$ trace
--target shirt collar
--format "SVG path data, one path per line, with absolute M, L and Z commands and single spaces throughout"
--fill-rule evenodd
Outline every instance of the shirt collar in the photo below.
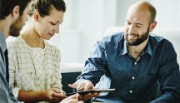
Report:
M 122 51 L 123 52 L 119 54 L 124 55 L 128 53 L 126 40 L 124 38 L 124 43 Z
M 124 38 L 124 43 L 122 48 L 121 49 L 120 55 L 123 55 L 128 54 L 127 45 L 126 40 Z M 150 41 L 148 41 L 147 46 L 146 46 L 143 54 L 146 53 L 150 54 L 152 57 L 152 47 Z
M 144 53 L 147 53 L 151 55 L 151 57 L 153 52 L 152 47 L 149 41 L 148 41 L 147 45 L 144 51 Z

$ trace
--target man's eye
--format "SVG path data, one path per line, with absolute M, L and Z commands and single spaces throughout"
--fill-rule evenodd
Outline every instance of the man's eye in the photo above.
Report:
M 136 25 L 136 27 L 140 28 L 142 26 L 140 25 Z
M 131 25 L 131 23 L 130 22 L 126 22 L 127 25 Z

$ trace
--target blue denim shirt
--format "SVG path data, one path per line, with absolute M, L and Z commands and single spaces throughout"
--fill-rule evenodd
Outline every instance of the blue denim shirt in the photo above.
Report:
M 109 95 L 120 98 L 127 103 L 150 103 L 148 102 L 157 103 L 180 103 L 179 99 L 180 97 L 180 75 L 179 66 L 177 62 L 177 55 L 172 44 L 167 40 L 161 37 L 151 34 L 149 36 L 149 40 L 147 45 L 140 57 L 136 60 L 130 56 L 128 52 L 126 42 L 124 38 L 124 33 L 122 32 L 109 36 L 105 37 L 101 40 L 97 42 L 92 51 L 90 56 L 86 61 L 84 69 L 82 73 L 78 79 L 87 79 L 91 81 L 95 85 L 99 81 L 100 77 L 104 74 L 111 79 L 111 83 L 110 87 L 116 89 L 115 91 L 110 93 Z M 160 93 L 162 93 L 160 97 Z M 105 85 L 107 84 L 102 84 Z
M 12 87 L 9 85 L 8 80 L 9 79 L 8 74 L 8 61 L 7 63 L 8 59 L 7 48 L 4 35 L 0 32 L 0 103 L 18 103 L 18 102 L 14 96 L 12 92 Z

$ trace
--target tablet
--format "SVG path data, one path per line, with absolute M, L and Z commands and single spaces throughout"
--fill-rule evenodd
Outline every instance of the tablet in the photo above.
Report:
M 72 95 L 77 93 L 81 95 L 85 95 L 85 94 L 89 93 L 102 92 L 102 93 L 105 92 L 111 92 L 115 90 L 116 89 L 94 89 L 85 91 L 80 91 L 69 93 L 67 93 L 67 96 Z

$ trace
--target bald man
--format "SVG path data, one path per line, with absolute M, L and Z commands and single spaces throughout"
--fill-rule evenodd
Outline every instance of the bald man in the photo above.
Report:
M 156 10 L 153 5 L 146 1 L 138 1 L 129 7 L 126 18 L 125 22 L 124 31 L 105 37 L 101 40 L 96 43 L 92 52 L 90 56 L 87 60 L 83 71 L 81 75 L 79 76 L 78 81 L 70 85 L 70 87 L 75 88 L 79 90 L 87 90 L 93 88 L 100 79 L 102 75 L 106 76 L 111 79 L 110 88 L 115 88 L 115 92 L 110 92 L 105 98 L 117 98 L 119 103 L 180 103 L 179 99 L 180 97 L 180 76 L 179 65 L 177 62 L 177 55 L 171 42 L 163 38 L 151 33 L 155 28 L 157 23 L 155 20 L 156 14 Z M 101 81 L 101 86 L 108 85 Z

